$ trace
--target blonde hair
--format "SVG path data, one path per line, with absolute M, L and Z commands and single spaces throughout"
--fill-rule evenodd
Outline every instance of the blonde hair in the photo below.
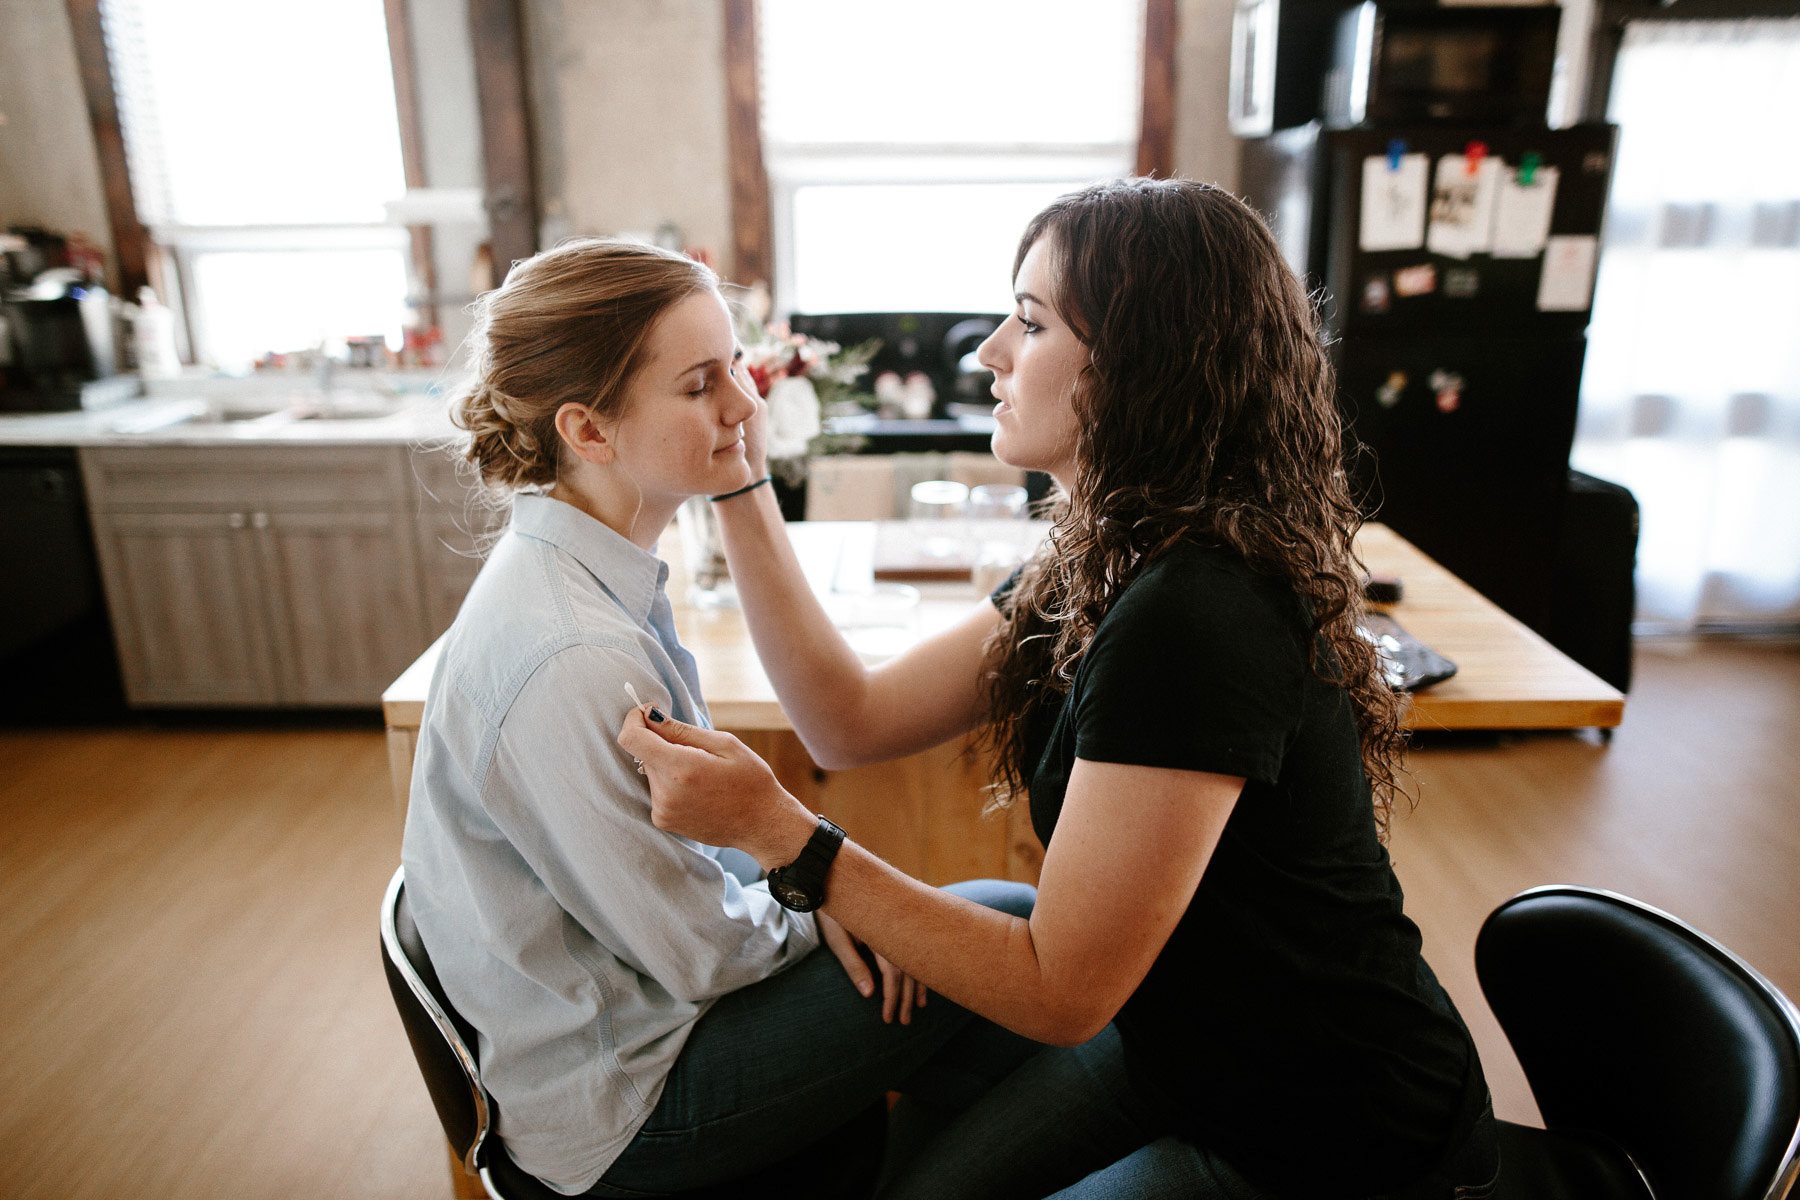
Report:
M 452 420 L 471 435 L 464 453 L 487 486 L 508 490 L 555 484 L 561 455 L 554 417 L 565 403 L 579 403 L 604 420 L 621 414 L 628 385 L 642 363 L 652 327 L 665 311 L 688 296 L 720 285 L 713 270 L 680 254 L 639 243 L 610 239 L 581 239 L 567 242 L 514 265 L 501 287 L 477 299 L 471 344 L 474 379 L 452 406 Z

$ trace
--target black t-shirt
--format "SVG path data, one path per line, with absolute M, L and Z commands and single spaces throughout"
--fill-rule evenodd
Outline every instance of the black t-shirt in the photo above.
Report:
M 1419 930 L 1402 912 L 1402 891 L 1376 833 L 1353 708 L 1342 688 L 1320 680 L 1309 666 L 1306 609 L 1286 582 L 1256 573 L 1230 551 L 1183 545 L 1153 563 L 1125 588 L 1099 625 L 1062 705 L 1041 712 L 1028 732 L 1030 810 L 1037 836 L 1049 846 L 1075 759 L 1240 775 L 1248 779 L 1192 901 L 1145 979 L 1116 1017 L 1134 1079 L 1171 1106 L 1176 1130 L 1214 1149 L 1268 1188 L 1310 1197 L 1362 1195 L 1401 1186 L 1435 1166 L 1473 1124 L 1487 1092 L 1467 1029 L 1422 956 Z M 1003 605 L 1012 580 L 994 595 Z

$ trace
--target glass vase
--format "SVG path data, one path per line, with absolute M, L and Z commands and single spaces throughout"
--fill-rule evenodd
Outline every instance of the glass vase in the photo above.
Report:
M 713 506 L 705 495 L 696 495 L 683 502 L 677 513 L 677 523 L 683 558 L 688 577 L 687 600 L 692 607 L 706 609 L 737 607 L 737 595 L 730 577 L 721 531 Z

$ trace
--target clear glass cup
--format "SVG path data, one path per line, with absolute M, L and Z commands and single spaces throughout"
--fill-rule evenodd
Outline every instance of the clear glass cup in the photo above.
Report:
M 977 520 L 1023 520 L 1028 516 L 1027 491 L 1023 486 L 1011 484 L 982 484 L 970 490 L 968 500 L 968 510 L 971 518 Z
M 970 490 L 964 483 L 946 480 L 928 480 L 912 486 L 910 515 L 913 520 L 952 519 L 963 515 L 969 502 Z
M 944 480 L 930 480 L 915 484 L 911 490 L 910 519 L 919 525 L 919 550 L 924 557 L 938 559 L 954 559 L 965 556 L 967 547 L 966 515 L 970 488 L 959 482 Z

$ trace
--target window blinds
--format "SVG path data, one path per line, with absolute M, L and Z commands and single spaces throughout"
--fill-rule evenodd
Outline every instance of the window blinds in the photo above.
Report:
M 305 5 L 246 3 L 241 0 L 103 0 L 102 13 L 140 219 L 155 230 L 171 227 L 372 224 L 383 221 L 382 204 L 404 192 L 398 127 L 381 0 L 311 0 Z

